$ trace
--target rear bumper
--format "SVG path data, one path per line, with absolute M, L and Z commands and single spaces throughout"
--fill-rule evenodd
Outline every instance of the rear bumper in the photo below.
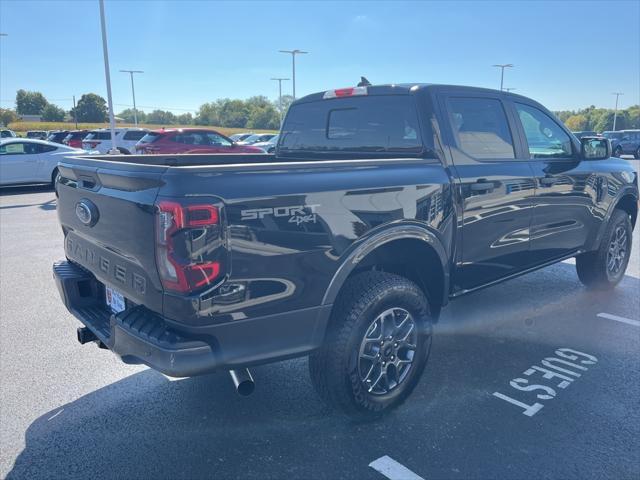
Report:
M 199 327 L 178 327 L 172 322 L 170 326 L 163 317 L 142 306 L 135 306 L 117 314 L 112 313 L 105 307 L 103 286 L 89 272 L 71 262 L 63 261 L 53 264 L 53 274 L 58 290 L 67 309 L 97 336 L 100 341 L 127 363 L 142 363 L 170 376 L 183 377 L 209 373 L 216 370 L 238 368 L 305 355 L 322 344 L 331 306 L 323 306 L 268 316 Z

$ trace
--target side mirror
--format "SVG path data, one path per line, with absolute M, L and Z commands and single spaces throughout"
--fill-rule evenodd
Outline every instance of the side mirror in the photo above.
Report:
M 602 137 L 583 137 L 580 139 L 581 143 L 581 155 L 584 160 L 602 160 L 610 158 L 612 150 L 610 140 Z

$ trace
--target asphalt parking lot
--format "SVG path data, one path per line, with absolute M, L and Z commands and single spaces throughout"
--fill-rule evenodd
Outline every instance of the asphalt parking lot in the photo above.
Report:
M 579 284 L 573 263 L 566 262 L 456 300 L 445 310 L 437 327 L 431 359 L 420 384 L 406 404 L 376 423 L 356 424 L 324 407 L 314 393 L 308 376 L 306 358 L 255 368 L 256 390 L 252 397 L 238 398 L 226 373 L 173 381 L 145 367 L 125 365 L 109 352 L 90 345 L 81 346 L 74 337 L 78 322 L 63 308 L 51 276 L 51 263 L 63 257 L 62 234 L 57 224 L 54 193 L 45 187 L 0 189 L 0 477 L 12 479 L 67 478 L 386 478 L 593 478 L 638 479 L 640 473 L 640 227 L 634 231 L 632 258 L 625 278 L 613 293 L 592 293 Z M 564 374 L 549 375 L 549 365 L 566 369 Z

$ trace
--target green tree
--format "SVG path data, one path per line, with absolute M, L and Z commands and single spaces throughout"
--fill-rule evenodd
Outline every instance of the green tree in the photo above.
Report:
M 279 129 L 280 121 L 279 113 L 277 111 L 270 103 L 263 107 L 253 108 L 250 113 L 246 125 L 247 128 L 258 129 Z
M 640 105 L 636 105 L 628 108 L 626 111 L 628 115 L 628 129 L 640 129 Z
M 565 120 L 564 121 L 565 125 L 572 131 L 581 131 L 589 129 L 589 122 L 588 118 L 584 115 L 580 114 L 575 114 L 577 115 L 572 115 Z
M 135 119 L 134 110 L 131 108 L 127 108 L 116 115 L 123 119 L 125 123 L 134 123 Z M 137 110 L 137 118 L 139 123 L 146 123 L 146 116 L 145 112 L 141 110 Z
M 77 120 L 80 122 L 105 122 L 107 118 L 107 111 L 106 100 L 97 94 L 90 93 L 82 95 L 77 104 L 76 109 L 71 111 L 71 115 L 73 118 L 75 112 L 77 116 Z
M 34 91 L 27 91 L 23 89 L 17 90 L 16 99 L 16 111 L 18 115 L 41 115 L 48 102 L 42 93 Z
M 48 104 L 42 112 L 42 120 L 44 121 L 59 122 L 64 121 L 65 115 L 65 111 L 61 108 L 57 106 L 52 104 Z
M 237 128 L 243 128 L 246 126 L 249 115 L 249 109 L 246 104 L 246 103 L 241 100 L 236 100 L 224 99 L 219 102 L 219 119 L 220 123 L 219 126 Z
M 282 98 L 282 111 L 281 111 L 283 118 L 292 102 L 293 102 L 293 96 L 291 95 L 283 95 Z M 281 110 L 280 109 L 279 99 L 276 99 L 273 103 L 273 104 L 277 110 Z
M 153 111 L 147 115 L 146 122 L 150 124 L 167 125 L 176 124 L 176 116 L 171 112 L 157 109 Z
M 176 118 L 176 123 L 180 125 L 190 125 L 194 123 L 194 119 L 192 114 L 190 113 L 183 113 L 185 114 L 178 115 Z
M 0 124 L 4 126 L 8 126 L 9 124 L 14 122 L 18 120 L 18 117 L 15 111 L 10 109 L 4 109 L 0 108 Z
M 197 125 L 207 125 L 218 126 L 220 125 L 219 112 L 219 106 L 217 102 L 209 102 L 201 105 L 193 122 Z

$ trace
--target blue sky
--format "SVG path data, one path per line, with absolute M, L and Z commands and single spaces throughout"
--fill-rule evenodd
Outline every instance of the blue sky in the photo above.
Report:
M 137 105 L 147 112 L 154 106 L 176 112 L 193 111 L 202 103 L 224 97 L 245 98 L 256 94 L 277 98 L 277 83 L 269 80 L 273 76 L 291 76 L 291 59 L 277 50 L 298 48 L 311 52 L 297 60 L 297 95 L 355 84 L 362 74 L 374 83 L 425 82 L 459 84 L 499 88 L 499 70 L 490 66 L 496 63 L 513 63 L 516 67 L 505 72 L 505 86 L 537 100 L 554 110 L 581 108 L 592 104 L 613 108 L 615 90 L 626 93 L 620 99 L 621 107 L 640 103 L 640 1 L 498 2 L 277 2 L 149 1 L 106 1 L 106 11 L 113 93 L 116 113 L 131 104 L 130 79 L 118 69 L 138 69 L 146 72 L 136 78 Z M 99 19 L 98 0 L 56 1 L 0 0 L 0 31 L 9 35 L 0 39 L 0 100 L 2 107 L 12 107 L 17 89 L 40 90 L 52 102 L 69 109 L 72 95 L 94 92 L 106 97 Z M 282 88 L 290 93 L 289 81 Z

